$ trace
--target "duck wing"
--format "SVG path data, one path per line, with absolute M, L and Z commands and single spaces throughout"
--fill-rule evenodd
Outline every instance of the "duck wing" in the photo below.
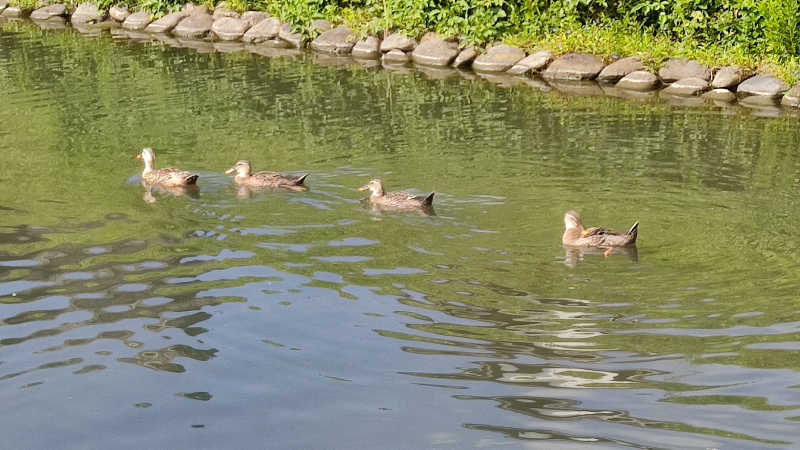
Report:
M 284 175 L 277 172 L 261 171 L 251 175 L 251 183 L 254 184 L 264 186 L 298 186 L 303 184 L 308 174 L 298 176 L 290 175 Z
M 631 226 L 631 227 L 625 234 L 615 233 L 605 229 L 599 228 L 600 231 L 596 232 L 596 234 L 590 236 L 586 239 L 593 239 L 597 244 L 592 246 L 605 247 L 623 247 L 633 245 L 635 244 L 638 234 L 638 221 Z
M 146 182 L 150 184 L 157 184 L 174 187 L 175 186 L 180 186 L 195 185 L 199 176 L 190 172 L 174 168 L 164 168 L 152 172 L 144 177 Z
M 420 206 L 431 206 L 435 192 L 428 195 L 418 195 L 405 191 L 396 191 L 394 192 L 389 192 L 384 195 L 387 203 L 411 206 L 411 205 Z

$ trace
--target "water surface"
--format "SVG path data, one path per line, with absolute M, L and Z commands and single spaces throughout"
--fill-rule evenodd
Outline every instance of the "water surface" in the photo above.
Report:
M 656 102 L 546 94 L 525 86 L 504 87 L 459 77 L 431 81 L 425 73 L 373 72 L 353 64 L 319 65 L 310 54 L 269 59 L 251 52 L 212 53 L 102 36 L 92 38 L 15 23 L 0 27 L 0 399 L 5 440 L 21 448 L 473 448 L 477 447 L 606 448 L 790 448 L 799 445 L 800 260 L 796 230 L 800 184 L 797 120 L 731 115 L 715 107 L 688 109 Z M 566 251 L 559 245 L 564 211 L 578 209 L 587 223 L 623 229 L 640 220 L 639 253 L 610 255 Z M 363 205 L 357 188 L 377 176 L 389 187 L 436 193 L 436 216 L 374 212 Z M 239 159 L 249 159 L 256 169 L 311 173 L 308 192 L 239 193 L 222 173 Z M 194 196 L 144 191 L 134 156 L 146 145 L 155 148 L 158 166 L 176 165 L 200 173 L 199 190 Z

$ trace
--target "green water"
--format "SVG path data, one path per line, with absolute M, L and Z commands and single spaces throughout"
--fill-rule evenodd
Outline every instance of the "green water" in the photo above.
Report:
M 525 447 L 790 448 L 799 445 L 800 289 L 796 200 L 800 191 L 800 130 L 796 119 L 765 119 L 713 107 L 684 108 L 657 102 L 543 93 L 524 85 L 504 88 L 469 76 L 430 81 L 430 74 L 367 70 L 349 60 L 320 60 L 310 55 L 267 58 L 251 52 L 224 54 L 62 31 L 41 31 L 31 24 L 0 25 L 0 401 L 5 445 L 17 448 L 425 448 Z M 638 254 L 577 254 L 561 248 L 562 214 L 577 209 L 587 224 L 623 229 L 640 220 Z M 390 188 L 436 192 L 436 216 L 376 213 L 363 205 L 357 188 L 377 176 Z M 250 159 L 255 169 L 310 173 L 307 193 L 268 192 L 242 197 L 222 173 L 240 159 Z M 177 166 L 201 174 L 197 195 L 148 194 L 139 183 L 140 163 L 133 158 L 146 145 L 155 148 L 158 167 Z

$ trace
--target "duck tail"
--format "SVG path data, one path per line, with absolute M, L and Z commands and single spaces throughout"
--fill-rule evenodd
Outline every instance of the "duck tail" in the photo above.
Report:
M 195 185 L 197 180 L 199 177 L 200 176 L 196 174 L 192 174 L 185 179 L 187 185 Z
M 296 179 L 295 181 L 295 185 L 300 185 L 304 184 L 305 179 L 307 178 L 309 174 L 304 174 Z
M 428 206 L 432 205 L 433 199 L 435 195 L 435 192 L 431 192 L 429 195 L 424 198 L 423 203 L 423 204 Z
M 638 229 L 639 223 L 637 220 L 630 228 L 627 232 L 626 235 L 628 235 L 630 239 L 629 242 L 631 244 L 635 243 L 638 235 Z

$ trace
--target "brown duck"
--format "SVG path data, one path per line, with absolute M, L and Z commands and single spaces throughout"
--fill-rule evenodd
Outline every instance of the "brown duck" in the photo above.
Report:
M 152 148 L 143 148 L 141 152 L 135 158 L 143 161 L 145 166 L 142 174 L 142 178 L 145 183 L 151 185 L 157 185 L 167 187 L 178 187 L 191 186 L 195 185 L 199 176 L 190 172 L 174 168 L 154 169 L 155 161 L 155 156 Z
M 308 174 L 304 174 L 299 176 L 289 175 L 285 175 L 275 172 L 264 171 L 252 173 L 250 163 L 244 160 L 237 162 L 234 166 L 225 172 L 227 174 L 236 174 L 234 180 L 237 185 L 252 188 L 279 188 L 297 191 L 304 191 L 307 189 L 304 182 Z
M 388 208 L 401 209 L 418 209 L 431 208 L 435 193 L 432 192 L 426 196 L 422 195 L 418 196 L 404 191 L 386 192 L 382 180 L 378 179 L 373 179 L 367 184 L 359 188 L 360 191 L 371 191 L 369 201 L 374 205 Z
M 638 233 L 639 222 L 634 223 L 626 233 L 616 233 L 606 228 L 598 227 L 584 228 L 579 215 L 574 211 L 568 211 L 564 216 L 565 231 L 562 236 L 562 245 L 573 247 L 596 248 L 605 248 L 609 249 L 604 256 L 608 256 L 613 248 L 618 247 L 629 247 L 635 245 Z

